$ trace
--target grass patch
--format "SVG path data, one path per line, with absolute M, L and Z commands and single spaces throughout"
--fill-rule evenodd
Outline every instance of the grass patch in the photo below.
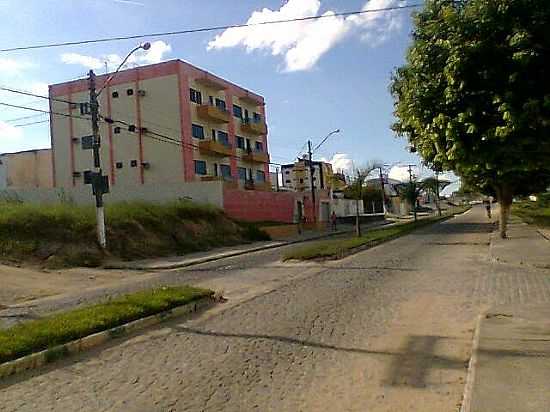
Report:
M 420 220 L 416 222 L 411 222 L 395 225 L 390 227 L 370 230 L 361 236 L 342 240 L 340 239 L 327 240 L 311 243 L 306 246 L 297 248 L 288 252 L 283 256 L 283 260 L 333 260 L 340 259 L 352 253 L 358 249 L 365 249 L 407 234 L 421 227 L 429 225 L 441 220 L 450 216 L 444 216 L 442 217 L 433 217 Z M 461 213 L 462 211 L 454 213 Z
M 258 240 L 265 240 L 270 238 L 254 224 L 233 221 L 220 210 L 212 206 L 185 201 L 178 201 L 164 204 L 137 202 L 110 204 L 106 206 L 106 225 L 109 253 L 111 257 L 128 260 L 186 254 L 191 252 L 208 250 L 216 247 L 240 244 Z M 95 229 L 95 211 L 93 207 L 82 207 L 67 203 L 46 206 L 11 202 L 0 203 L 0 259 L 6 262 L 34 262 L 50 268 L 81 266 L 100 266 L 106 257 L 97 244 Z
M 535 225 L 546 228 L 550 227 L 550 196 L 541 196 L 537 202 L 525 201 L 514 203 L 512 207 L 512 213 L 526 223 Z
M 0 330 L 0 363 L 6 362 L 36 352 L 49 349 L 47 356 L 53 360 L 64 354 L 63 350 L 54 347 L 89 335 L 98 332 L 113 328 L 140 318 L 155 314 L 192 302 L 201 298 L 214 295 L 212 291 L 190 287 L 164 287 L 148 291 L 140 292 L 113 299 L 107 302 L 23 323 L 5 330 Z

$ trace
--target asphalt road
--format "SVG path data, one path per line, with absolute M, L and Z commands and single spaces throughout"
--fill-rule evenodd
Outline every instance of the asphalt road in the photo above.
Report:
M 5 411 L 409 411 L 456 411 L 461 399 L 475 316 L 493 302 L 550 302 L 550 282 L 542 271 L 524 269 L 521 276 L 513 269 L 492 262 L 489 257 L 489 233 L 493 228 L 478 208 L 469 213 L 336 262 L 321 264 L 283 264 L 278 260 L 283 250 L 272 250 L 162 274 L 168 279 L 224 289 L 228 302 L 189 320 L 170 323 L 144 333 L 0 382 L 0 410 Z

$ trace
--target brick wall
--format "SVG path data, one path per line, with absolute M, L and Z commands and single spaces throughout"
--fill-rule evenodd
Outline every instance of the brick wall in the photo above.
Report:
M 272 221 L 289 223 L 293 223 L 294 213 L 295 197 L 293 193 L 270 192 L 224 189 L 223 204 L 225 212 L 231 217 L 247 221 Z

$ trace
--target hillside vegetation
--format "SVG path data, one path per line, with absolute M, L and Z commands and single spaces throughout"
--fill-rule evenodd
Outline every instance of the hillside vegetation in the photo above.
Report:
M 127 260 L 185 254 L 217 247 L 270 239 L 253 224 L 233 221 L 219 209 L 212 206 L 185 201 L 180 201 L 161 205 L 137 202 L 112 204 L 106 207 L 108 253 L 101 252 L 96 240 L 94 207 L 82 207 L 71 204 L 35 205 L 20 203 L 0 203 L 0 259 L 6 263 L 26 263 L 37 264 L 48 267 L 85 266 L 99 266 L 108 258 Z

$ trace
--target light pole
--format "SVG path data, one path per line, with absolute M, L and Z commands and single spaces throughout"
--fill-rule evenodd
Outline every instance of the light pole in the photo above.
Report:
M 109 192 L 109 184 L 107 176 L 103 176 L 102 172 L 100 154 L 101 138 L 99 132 L 99 105 L 98 98 L 103 90 L 108 86 L 115 76 L 133 53 L 141 49 L 147 50 L 151 47 L 150 43 L 144 43 L 133 49 L 123 60 L 115 72 L 108 77 L 99 91 L 96 91 L 96 76 L 92 69 L 89 72 L 89 103 L 92 126 L 92 143 L 94 167 L 94 171 L 91 176 L 92 191 L 95 198 L 96 208 L 97 235 L 99 244 L 102 249 L 106 249 L 106 237 L 104 208 L 103 195 Z
M 330 137 L 335 134 L 340 133 L 340 129 L 336 129 L 328 134 L 313 150 L 312 148 L 312 144 L 311 140 L 308 140 L 308 150 L 309 166 L 311 187 L 312 201 L 313 222 L 316 223 L 317 219 L 316 206 L 315 187 L 314 182 L 314 169 L 312 159 L 313 152 L 319 149 L 328 139 Z M 320 173 L 322 173 L 322 169 L 320 169 Z

